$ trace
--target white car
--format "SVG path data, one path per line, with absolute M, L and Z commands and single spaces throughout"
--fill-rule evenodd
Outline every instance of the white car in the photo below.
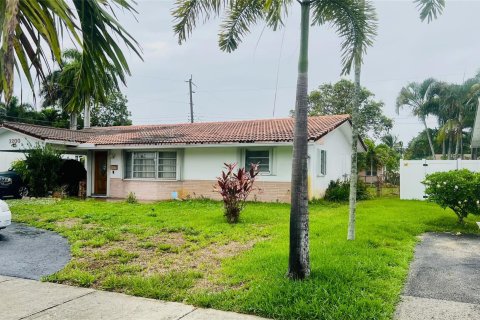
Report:
M 8 204 L 4 201 L 0 200 L 0 229 L 4 229 L 5 228 L 11 224 L 11 212 L 10 212 Z

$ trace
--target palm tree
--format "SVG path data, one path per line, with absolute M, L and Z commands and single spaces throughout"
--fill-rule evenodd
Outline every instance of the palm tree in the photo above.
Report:
M 358 147 L 359 135 L 358 120 L 361 104 L 361 85 L 360 81 L 361 73 L 361 61 L 355 61 L 354 75 L 355 79 L 355 85 L 354 104 L 352 110 L 352 134 L 351 157 L 351 164 L 349 198 L 349 218 L 348 227 L 347 240 L 355 240 L 356 207 L 358 167 Z
M 0 121 L 4 120 L 8 121 L 15 122 L 36 123 L 37 120 L 35 107 L 28 103 L 23 103 L 17 96 L 13 96 L 8 103 L 0 103 Z
M 118 84 L 115 80 L 116 72 L 115 68 L 111 65 L 107 65 L 105 72 L 92 79 L 94 81 L 89 81 L 88 75 L 83 67 L 84 59 L 84 53 L 74 49 L 70 49 L 63 52 L 62 57 L 62 69 L 54 71 L 46 77 L 42 84 L 40 95 L 44 98 L 43 103 L 43 107 L 54 105 L 59 107 L 71 115 L 70 128 L 76 129 L 77 115 L 85 110 L 84 127 L 90 127 L 90 110 L 92 106 L 101 103 L 106 103 L 108 96 L 114 92 L 119 90 Z
M 295 114 L 295 123 L 293 149 L 290 225 L 290 249 L 288 277 L 295 279 L 303 279 L 310 275 L 309 248 L 308 188 L 307 183 L 308 178 L 307 165 L 308 150 L 307 129 L 308 95 L 308 64 L 309 30 L 311 25 L 333 25 L 342 39 L 342 74 L 349 73 L 353 63 L 361 62 L 363 53 L 372 43 L 376 28 L 374 8 L 368 2 L 364 3 L 354 0 L 298 0 L 301 10 L 300 43 Z M 178 0 L 173 13 L 175 20 L 174 30 L 178 37 L 180 43 L 186 40 L 199 20 L 205 20 L 213 16 L 217 18 L 224 10 L 226 17 L 222 24 L 219 39 L 219 45 L 222 50 L 230 52 L 234 51 L 247 33 L 252 25 L 261 20 L 265 21 L 268 26 L 275 30 L 281 27 L 290 7 L 295 2 L 291 0 L 270 0 L 266 1 L 250 0 L 232 0 L 228 1 L 208 0 L 200 1 Z
M 432 114 L 434 110 L 438 109 L 438 100 L 433 92 L 438 82 L 434 79 L 430 78 L 420 83 L 413 82 L 402 88 L 396 102 L 396 111 L 398 115 L 400 109 L 404 107 L 409 107 L 413 115 L 419 118 L 423 124 L 425 128 L 428 140 L 432 155 L 432 159 L 435 159 L 435 153 L 432 140 L 426 121 L 426 117 L 430 114 Z
M 94 83 L 96 77 L 109 73 L 110 64 L 114 66 L 116 74 L 115 82 L 118 78 L 125 84 L 125 76 L 130 74 L 128 64 L 119 44 L 119 40 L 124 43 L 126 47 L 140 56 L 138 45 L 132 37 L 120 24 L 115 15 L 114 6 L 122 10 L 136 12 L 128 0 L 51 0 L 47 1 L 29 0 L 1 0 L 0 5 L 0 37 L 1 41 L 0 50 L 0 92 L 6 101 L 11 98 L 14 84 L 14 65 L 22 70 L 24 75 L 33 91 L 34 79 L 38 78 L 44 82 L 46 75 L 45 70 L 50 71 L 50 56 L 54 57 L 52 61 L 62 65 L 61 40 L 62 35 L 68 36 L 83 52 L 82 72 L 83 76 L 82 81 Z
M 355 61 L 355 97 L 354 106 L 352 112 L 352 135 L 351 158 L 350 188 L 349 201 L 349 216 L 347 240 L 355 240 L 356 206 L 357 184 L 358 169 L 358 165 L 357 161 L 358 157 L 357 153 L 358 137 L 359 137 L 357 119 L 361 105 L 360 97 L 361 87 L 360 81 L 361 67 L 361 61 Z M 420 9 L 420 16 L 422 21 L 426 19 L 430 22 L 434 18 L 441 13 L 445 4 L 443 0 L 415 0 L 415 1 Z
M 478 98 L 480 97 L 480 76 L 478 75 L 475 77 L 467 80 L 460 84 L 451 84 L 443 83 L 440 88 L 438 95 L 441 102 L 442 109 L 441 114 L 447 116 L 439 132 L 437 139 L 444 142 L 448 137 L 449 141 L 449 158 L 451 158 L 451 145 L 455 140 L 455 159 L 460 155 L 463 159 L 463 134 L 464 128 L 473 126 L 475 114 L 479 104 Z

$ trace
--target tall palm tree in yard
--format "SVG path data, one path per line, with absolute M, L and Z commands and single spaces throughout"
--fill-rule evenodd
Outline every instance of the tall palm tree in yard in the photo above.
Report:
M 116 80 L 116 72 L 113 65 L 106 65 L 106 70 L 89 81 L 89 77 L 83 66 L 84 61 L 84 53 L 74 49 L 70 49 L 63 52 L 62 57 L 62 68 L 47 75 L 41 86 L 40 94 L 43 99 L 43 106 L 57 106 L 71 115 L 70 128 L 75 130 L 77 126 L 76 119 L 78 114 L 85 110 L 85 115 L 84 122 L 86 127 L 90 127 L 90 108 L 94 105 L 101 103 L 105 103 L 108 96 L 115 91 L 119 90 L 118 84 Z
M 128 0 L 50 0 L 46 1 L 30 0 L 0 0 L 0 7 L 0 93 L 7 102 L 11 97 L 14 84 L 14 66 L 23 73 L 32 89 L 36 80 L 44 81 L 53 62 L 62 65 L 61 38 L 67 35 L 82 51 L 82 64 L 83 82 L 94 83 L 96 77 L 108 74 L 110 66 L 114 66 L 116 74 L 115 81 L 119 80 L 125 82 L 126 75 L 130 74 L 128 64 L 118 42 L 123 42 L 127 48 L 140 55 L 138 45 L 132 37 L 120 24 L 115 14 L 115 8 L 127 11 L 136 12 Z
M 309 237 L 308 196 L 307 147 L 308 143 L 307 126 L 308 98 L 308 65 L 309 31 L 311 25 L 333 25 L 342 40 L 342 74 L 349 73 L 353 63 L 360 63 L 366 49 L 372 42 L 376 27 L 374 10 L 370 3 L 353 0 L 279 0 L 227 0 L 223 1 L 215 0 L 177 0 L 173 14 L 175 18 L 174 30 L 178 37 L 180 43 L 185 41 L 199 21 L 224 14 L 225 18 L 222 24 L 219 39 L 219 45 L 222 50 L 232 52 L 237 48 L 242 39 L 249 31 L 252 25 L 259 21 L 263 21 L 270 27 L 275 30 L 281 27 L 290 7 L 294 4 L 299 3 L 301 9 L 300 42 L 295 114 L 295 123 L 293 149 L 290 226 L 290 249 L 288 277 L 295 279 L 302 279 L 308 277 L 310 273 L 309 250 Z
M 361 73 L 361 61 L 355 61 L 354 64 L 355 92 L 354 99 L 354 106 L 352 110 L 352 133 L 351 156 L 351 164 L 349 198 L 349 218 L 347 236 L 347 240 L 355 240 L 356 209 L 357 196 L 358 168 L 358 143 L 359 139 L 358 126 L 358 115 L 360 111 L 360 103 L 361 105 L 360 97 L 361 85 L 360 81 Z
M 361 61 L 355 61 L 355 97 L 354 106 L 352 112 L 352 132 L 351 161 L 350 183 L 349 206 L 349 217 L 347 239 L 350 240 L 355 240 L 356 207 L 358 164 L 357 148 L 359 135 L 358 136 L 357 118 L 361 105 L 360 95 L 361 87 L 360 81 L 361 69 Z M 415 0 L 415 2 L 420 11 L 420 17 L 422 21 L 426 19 L 430 22 L 434 18 L 443 11 L 445 4 L 444 0 Z
M 396 111 L 398 115 L 400 109 L 406 107 L 410 108 L 413 115 L 419 118 L 424 125 L 433 159 L 435 158 L 435 153 L 431 135 L 426 122 L 426 117 L 434 112 L 434 110 L 438 109 L 438 101 L 434 93 L 435 87 L 437 84 L 436 80 L 431 78 L 419 83 L 413 82 L 402 88 L 397 98 L 396 105 Z

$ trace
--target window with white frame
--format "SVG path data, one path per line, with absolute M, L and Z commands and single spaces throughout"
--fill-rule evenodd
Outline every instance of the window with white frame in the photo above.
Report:
M 251 150 L 247 149 L 245 152 L 245 168 L 248 170 L 251 164 L 258 164 L 258 169 L 261 174 L 267 174 L 271 173 L 271 149 L 261 150 Z
M 133 178 L 150 179 L 164 179 L 169 180 L 176 179 L 177 173 L 177 151 L 148 152 L 144 151 L 138 152 L 125 152 L 125 178 L 129 179 Z
M 318 150 L 318 175 L 323 176 L 325 176 L 327 172 L 327 151 L 325 150 Z

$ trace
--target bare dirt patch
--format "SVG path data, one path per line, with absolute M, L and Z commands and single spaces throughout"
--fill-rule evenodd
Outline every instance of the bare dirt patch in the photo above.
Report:
M 56 226 L 63 228 L 67 228 L 70 229 L 82 223 L 82 219 L 78 218 L 67 218 L 67 219 L 60 221 L 55 222 Z
M 84 254 L 76 260 L 85 264 L 90 271 L 109 270 L 115 271 L 122 268 L 131 267 L 135 275 L 150 276 L 175 272 L 197 271 L 204 276 L 197 281 L 194 290 L 207 289 L 213 291 L 220 291 L 226 289 L 224 285 L 216 284 L 213 276 L 219 269 L 223 260 L 237 255 L 252 248 L 256 242 L 262 239 L 252 240 L 245 243 L 234 241 L 226 243 L 212 243 L 199 246 L 187 238 L 180 232 L 162 232 L 141 240 L 133 234 L 127 234 L 122 241 L 112 241 L 98 248 L 88 247 L 82 248 Z

